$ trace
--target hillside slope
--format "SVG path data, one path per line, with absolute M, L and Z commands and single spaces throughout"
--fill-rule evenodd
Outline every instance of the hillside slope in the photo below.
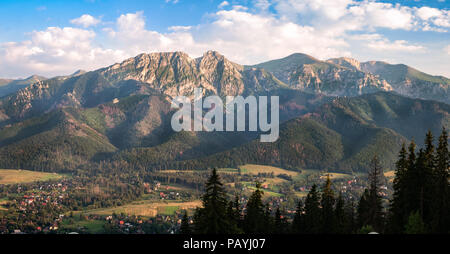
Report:
M 324 104 L 310 113 L 282 124 L 278 141 L 274 143 L 261 143 L 256 140 L 227 151 L 200 159 L 176 163 L 171 167 L 176 167 L 189 169 L 215 167 L 234 167 L 248 163 L 258 163 L 290 168 L 325 169 L 344 171 L 367 171 L 372 157 L 378 155 L 384 168 L 392 169 L 402 143 L 414 138 L 418 143 L 422 143 L 424 133 L 430 129 L 437 137 L 442 127 L 450 128 L 450 105 L 443 103 L 408 98 L 390 93 L 381 92 L 353 98 L 338 98 L 329 103 Z

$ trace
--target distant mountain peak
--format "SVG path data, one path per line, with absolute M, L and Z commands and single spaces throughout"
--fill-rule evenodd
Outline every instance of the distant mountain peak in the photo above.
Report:
M 69 76 L 74 77 L 79 76 L 85 74 L 86 72 L 87 71 L 81 69 L 79 70 L 78 70 Z
M 32 75 L 22 80 L 23 81 L 36 81 L 34 82 L 45 80 L 48 78 L 41 76 L 34 74 L 36 75 Z
M 221 54 L 217 51 L 211 50 L 209 50 L 203 54 L 203 57 L 213 57 L 224 58 L 224 55 Z
M 361 70 L 361 63 L 357 60 L 352 58 L 346 57 L 341 57 L 339 58 L 333 58 L 326 61 L 326 62 L 336 64 L 341 66 L 350 68 L 352 69 Z

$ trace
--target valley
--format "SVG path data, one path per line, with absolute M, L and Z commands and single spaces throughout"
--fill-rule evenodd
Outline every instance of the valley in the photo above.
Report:
M 322 61 L 304 54 L 294 54 L 284 58 L 251 66 L 234 63 L 218 52 L 208 51 L 198 59 L 181 52 L 142 54 L 105 68 L 47 79 L 35 76 L 31 83 L 2 81 L 7 86 L 22 84 L 17 90 L 8 90 L 0 99 L 0 167 L 12 170 L 0 170 L 0 232 L 51 233 L 173 233 L 179 231 L 184 209 L 191 215 L 202 205 L 201 199 L 205 184 L 213 168 L 217 169 L 229 200 L 238 195 L 243 209 L 260 182 L 264 202 L 283 211 L 289 221 L 293 220 L 299 200 L 304 200 L 314 185 L 323 186 L 328 178 L 333 182 L 333 190 L 349 203 L 357 203 L 367 185 L 372 158 L 376 155 L 385 174 L 380 186 L 383 205 L 387 207 L 392 196 L 394 171 L 401 146 L 414 140 L 420 146 L 424 145 L 424 134 L 429 130 L 437 138 L 443 127 L 450 130 L 449 79 L 429 75 L 404 65 L 393 65 L 382 62 L 359 62 L 353 59 L 339 58 Z M 279 96 L 280 138 L 272 143 L 260 143 L 259 136 L 264 132 L 239 132 L 173 131 L 170 120 L 175 112 L 171 105 L 174 96 L 192 97 L 196 88 L 203 88 L 203 96 L 216 95 L 223 99 L 227 96 Z
M 107 193 L 108 183 L 75 175 L 69 178 L 40 178 L 40 182 L 29 183 L 25 182 L 4 184 L 0 192 L 2 196 L 0 214 L 12 216 L 17 208 L 21 211 L 35 210 L 42 211 L 50 208 L 47 220 L 28 218 L 34 227 L 19 227 L 23 232 L 92 233 L 105 233 L 109 232 L 134 233 L 144 232 L 149 233 L 169 233 L 178 229 L 183 209 L 193 215 L 195 208 L 203 206 L 200 197 L 204 187 L 204 182 L 209 172 L 202 171 L 164 170 L 159 172 L 149 173 L 140 173 L 143 179 L 149 181 L 138 184 L 140 191 L 135 191 L 135 195 L 129 200 L 126 196 L 108 197 Z M 241 196 L 240 202 L 245 203 L 255 188 L 255 182 L 261 182 L 264 193 L 264 200 L 272 205 L 282 207 L 287 213 L 292 215 L 295 211 L 296 199 L 305 197 L 312 184 L 323 184 L 327 175 L 333 179 L 339 191 L 350 197 L 356 198 L 362 191 L 365 185 L 365 176 L 312 170 L 302 170 L 295 171 L 269 166 L 249 164 L 234 168 L 226 168 L 218 170 L 224 182 L 224 186 L 231 200 L 236 194 Z M 98 196 L 105 200 L 100 203 L 94 201 Z M 5 230 L 9 227 L 0 225 L 0 229 Z M 74 205 L 74 201 L 84 205 Z M 116 189 L 116 194 L 120 194 L 120 190 Z M 88 181 L 82 185 L 77 184 Z
M 30 171 L 24 170 L 14 170 L 0 169 L 0 185 L 27 183 L 39 181 L 43 181 L 43 182 L 56 179 L 59 179 L 63 177 L 62 175 L 54 173 L 50 173 Z

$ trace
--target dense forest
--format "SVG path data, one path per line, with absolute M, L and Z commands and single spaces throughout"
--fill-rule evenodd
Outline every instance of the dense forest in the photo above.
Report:
M 7 185 L 0 185 L 0 200 L 7 201 L 3 205 L 4 210 L 0 217 L 0 232 L 12 232 L 17 229 L 29 233 L 42 233 L 45 228 L 52 228 L 73 222 L 77 223 L 92 220 L 102 220 L 105 225 L 101 230 L 105 233 L 169 233 L 177 230 L 181 233 L 206 234 L 213 233 L 244 234 L 260 233 L 277 234 L 285 233 L 300 234 L 353 234 L 374 232 L 392 234 L 415 233 L 448 233 L 450 228 L 449 221 L 449 174 L 450 158 L 447 132 L 444 128 L 436 143 L 430 131 L 426 136 L 423 147 L 418 150 L 415 141 L 403 145 L 397 155 L 395 175 L 392 184 L 387 184 L 394 189 L 385 190 L 387 180 L 383 174 L 385 170 L 382 165 L 378 156 L 373 156 L 369 163 L 369 174 L 357 178 L 360 187 L 343 192 L 341 187 L 344 180 L 333 179 L 325 172 L 325 179 L 321 180 L 320 173 L 304 179 L 293 179 L 290 175 L 269 173 L 259 173 L 253 176 L 239 170 L 235 173 L 213 170 L 211 175 L 207 170 L 189 171 L 180 170 L 168 173 L 164 170 L 150 171 L 145 168 L 134 168 L 125 161 L 102 162 L 96 167 L 84 166 L 61 180 Z M 158 183 L 187 187 L 191 192 L 182 193 L 184 200 L 198 200 L 202 192 L 201 200 L 203 205 L 192 213 L 176 212 L 170 221 L 162 221 L 157 218 L 144 219 L 124 214 L 113 214 L 112 220 L 105 224 L 105 217 L 86 219 L 81 213 L 103 208 L 120 207 L 142 199 L 143 195 L 150 193 L 147 188 Z M 286 183 L 279 185 L 281 196 L 268 198 L 265 194 L 268 190 L 260 184 L 258 179 L 276 179 L 284 178 Z M 136 225 L 133 230 L 125 232 L 119 222 L 123 221 Z M 291 191 L 305 188 L 306 197 L 296 197 Z M 242 191 L 245 182 L 256 183 L 242 196 Z M 47 232 L 67 233 L 62 229 Z M 156 203 L 159 199 L 159 191 L 152 194 L 157 196 Z M 236 184 L 231 189 L 230 184 Z
M 347 202 L 340 193 L 334 193 L 332 189 L 332 183 L 329 176 L 324 185 L 320 187 L 313 185 L 305 200 L 298 203 L 297 210 L 293 219 L 289 220 L 279 208 L 264 204 L 262 198 L 263 192 L 260 184 L 256 182 L 256 189 L 245 205 L 240 204 L 238 195 L 232 201 L 225 191 L 217 171 L 213 169 L 212 174 L 206 184 L 205 192 L 202 198 L 203 208 L 197 208 L 190 225 L 188 215 L 184 215 L 180 230 L 181 234 L 249 234 L 258 233 L 281 234 L 285 233 L 328 234 L 348 234 L 373 232 L 399 234 L 448 233 L 450 229 L 449 177 L 450 159 L 447 132 L 444 128 L 435 147 L 431 131 L 426 134 L 425 147 L 416 152 L 416 146 L 414 140 L 410 144 L 408 150 L 403 146 L 399 153 L 396 165 L 396 175 L 394 181 L 394 195 L 388 206 L 385 208 L 380 195 L 380 188 L 383 171 L 377 156 L 373 157 L 368 177 L 369 185 L 361 196 L 358 203 Z

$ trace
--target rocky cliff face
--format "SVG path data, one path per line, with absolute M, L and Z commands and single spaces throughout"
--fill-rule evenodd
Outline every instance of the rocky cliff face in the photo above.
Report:
M 303 91 L 317 93 L 324 93 L 325 95 L 338 96 L 354 96 L 381 91 L 391 91 L 392 87 L 384 80 L 380 80 L 372 74 L 350 69 L 335 65 L 311 64 L 313 65 L 304 65 L 292 73 L 289 85 L 294 88 L 299 89 Z
M 405 65 L 401 64 L 394 65 L 378 61 L 371 61 L 367 62 L 361 63 L 361 70 L 368 73 L 372 73 L 387 81 L 393 88 L 393 90 L 401 94 L 409 97 L 427 99 L 437 100 L 450 103 L 450 79 L 439 76 L 432 76 Z
M 392 87 L 385 81 L 380 79 L 373 74 L 364 72 L 360 70 L 359 62 L 353 59 L 347 58 L 335 59 L 331 59 L 325 62 L 303 54 L 294 54 L 285 58 L 260 64 L 256 66 L 267 70 L 271 72 L 279 79 L 286 83 L 289 87 L 303 91 L 313 93 L 322 93 L 326 95 L 337 96 L 353 96 L 380 91 L 391 91 Z
M 246 93 L 246 85 L 257 86 L 250 81 L 258 82 L 259 80 L 257 76 L 245 80 L 244 76 L 252 76 L 252 74 L 245 73 L 244 67 L 228 60 L 222 55 L 213 51 L 208 51 L 202 57 L 195 59 L 190 58 L 187 54 L 180 52 L 143 54 L 99 71 L 106 79 L 112 83 L 116 83 L 125 80 L 133 80 L 145 83 L 152 88 L 158 90 L 167 95 L 173 97 L 180 95 L 193 96 L 194 88 L 203 88 L 205 94 L 217 94 L 221 96 L 231 95 L 232 96 L 240 95 Z M 269 86 L 274 84 L 270 82 Z
M 450 80 L 443 77 L 431 76 L 404 65 L 392 65 L 382 62 L 368 62 L 362 63 L 350 58 L 338 58 L 322 61 L 304 54 L 294 54 L 288 57 L 252 66 L 244 66 L 231 62 L 218 52 L 208 51 L 201 57 L 195 59 L 182 52 L 174 52 L 142 54 L 105 68 L 90 72 L 78 71 L 72 75 L 43 80 L 36 76 L 28 78 L 36 82 L 0 100 L 0 122 L 8 120 L 18 120 L 48 112 L 55 109 L 68 107 L 87 108 L 96 106 L 133 95 L 148 95 L 163 94 L 168 102 L 174 97 L 180 95 L 193 97 L 194 88 L 203 88 L 204 95 L 216 94 L 222 97 L 263 93 L 280 88 L 294 89 L 310 93 L 334 96 L 354 96 L 381 91 L 394 91 L 400 94 L 416 98 L 433 99 L 450 103 Z
M 362 63 L 354 59 L 345 57 L 330 59 L 326 61 L 322 61 L 303 54 L 294 54 L 285 58 L 256 65 L 258 67 L 263 68 L 274 74 L 277 78 L 289 85 L 292 88 L 312 93 L 320 93 L 333 96 L 354 96 L 381 91 L 393 91 L 406 96 L 415 98 L 430 99 L 450 103 L 450 79 L 438 76 L 432 76 L 402 64 L 394 65 L 383 62 L 376 61 L 364 62 Z
M 351 58 L 346 57 L 342 57 L 340 58 L 335 58 L 327 60 L 326 62 L 338 65 L 344 67 L 352 69 L 359 71 L 361 71 L 361 64 L 358 60 Z
M 178 52 L 142 54 L 105 68 L 91 72 L 78 71 L 73 75 L 55 78 L 43 81 L 39 81 L 1 100 L 0 112 L 14 119 L 20 119 L 51 110 L 68 107 L 90 107 L 132 95 L 141 94 L 162 94 L 171 98 L 181 95 L 193 98 L 194 88 L 202 88 L 205 95 L 216 94 L 220 96 L 233 96 L 242 95 L 279 88 L 283 83 L 276 79 L 272 74 L 258 68 L 247 69 L 243 66 L 230 61 L 217 52 L 208 51 L 201 57 L 196 59 L 190 58 L 186 53 Z
M 7 96 L 5 95 L 11 94 L 34 83 L 41 81 L 46 80 L 46 78 L 40 76 L 34 75 L 24 79 L 16 79 L 18 80 L 10 79 L 0 79 L 0 97 Z

